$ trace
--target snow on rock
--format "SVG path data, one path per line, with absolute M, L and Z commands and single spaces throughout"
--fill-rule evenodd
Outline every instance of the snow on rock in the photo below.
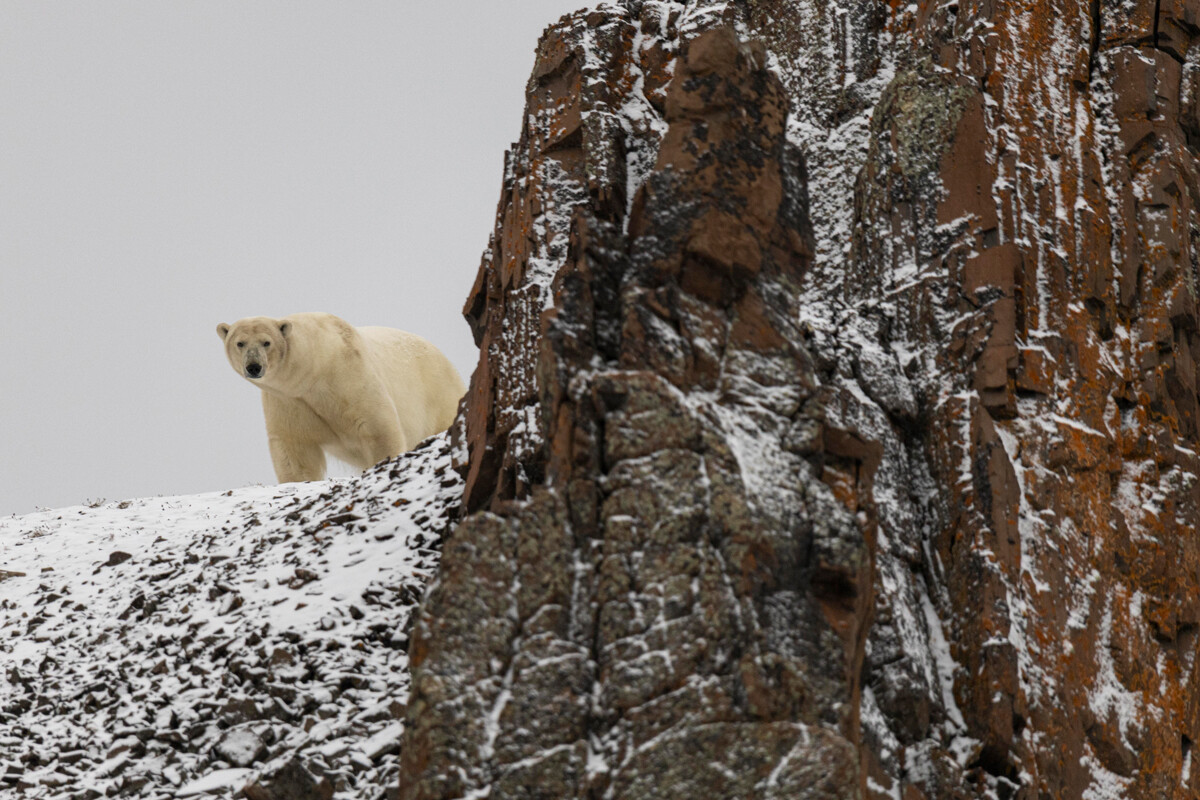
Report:
M 467 411 L 467 511 L 483 510 L 459 524 L 414 629 L 413 709 L 401 754 L 400 798 L 412 800 L 464 797 L 571 797 L 802 797 L 815 785 L 833 797 L 852 781 L 858 759 L 848 738 L 859 723 L 843 677 L 861 664 L 862 630 L 855 621 L 869 602 L 868 513 L 856 501 L 874 466 L 871 444 L 823 420 L 797 314 L 798 283 L 813 254 L 800 183 L 782 178 L 799 156 L 786 139 L 787 99 L 761 48 L 723 23 L 736 4 L 627 3 L 565 18 L 542 39 L 527 108 L 560 107 L 564 127 L 574 126 L 573 108 L 595 102 L 569 148 L 545 141 L 555 129 L 527 129 L 516 151 L 573 165 L 590 191 L 571 219 L 564 259 L 551 285 L 554 303 L 531 320 L 520 277 L 539 248 L 527 242 L 537 209 L 575 197 L 538 184 L 506 187 L 498 234 L 468 303 L 482 351 L 470 394 L 484 405 Z M 651 173 L 602 169 L 612 151 L 629 153 L 633 139 L 640 154 L 657 152 Z M 514 459 L 513 437 L 531 428 L 515 411 L 536 400 L 541 421 L 534 443 Z M 537 383 L 517 393 L 508 379 L 521 370 L 496 356 L 514 352 Z M 603 101 L 614 125 L 588 129 Z M 535 348 L 512 344 L 529 329 L 539 333 Z M 636 107 L 640 115 L 641 129 L 618 115 Z
M 217 770 L 207 774 L 180 787 L 175 793 L 174 797 L 187 797 L 202 794 L 207 794 L 226 789 L 238 789 L 245 783 L 247 778 L 252 771 L 248 769 L 233 768 Z
M 407 645 L 412 612 L 440 558 L 441 539 L 461 495 L 461 480 L 451 468 L 447 434 L 358 477 L 76 507 L 0 519 L 0 751 L 0 778 L 17 798 L 69 798 L 101 795 L 160 798 L 235 793 L 247 786 L 261 798 L 290 797 L 303 782 L 339 798 L 379 797 L 395 777 L 396 751 L 409 685 Z
M 1189 797 L 1196 780 L 1196 654 L 1200 648 L 1200 502 L 1197 249 L 1200 245 L 1200 36 L 1194 4 L 847 0 L 624 0 L 566 17 L 543 36 L 492 244 L 467 307 L 482 351 L 460 450 L 468 488 L 464 535 L 497 561 L 483 582 L 449 555 L 420 620 L 429 620 L 426 699 L 409 725 L 434 745 L 406 767 L 405 800 L 465 795 L 512 797 L 537 776 L 563 795 L 665 797 L 696 780 L 712 796 L 779 796 L 779 775 L 814 786 L 813 764 L 842 795 L 951 797 Z M 859 696 L 863 704 L 839 729 L 862 758 L 843 775 L 828 767 L 839 743 L 792 746 L 784 721 L 837 718 Z M 753 793 L 708 750 L 734 753 L 722 724 L 743 714 L 781 726 L 741 727 L 739 744 L 759 736 L 755 759 L 739 752 L 742 773 L 765 769 Z M 770 72 L 723 94 L 734 51 Z M 763 369 L 783 340 L 800 363 L 784 381 Z M 843 646 L 797 612 L 815 597 Z M 733 169 L 715 152 L 730 138 L 756 162 Z M 743 657 L 733 692 L 722 684 L 728 650 Z M 486 632 L 466 625 L 479 606 L 498 617 Z M 696 604 L 706 610 L 692 637 L 678 635 Z M 572 185 L 545 179 L 548 160 L 575 177 Z M 479 748 L 450 746 L 449 731 L 481 739 Z M 782 252 L 793 275 L 771 286 Z M 553 298 L 538 309 L 522 299 L 534 289 Z M 753 645 L 731 645 L 743 631 L 761 631 Z M 773 135 L 740 127 L 745 120 L 766 121 Z M 702 174 L 701 196 L 683 191 Z

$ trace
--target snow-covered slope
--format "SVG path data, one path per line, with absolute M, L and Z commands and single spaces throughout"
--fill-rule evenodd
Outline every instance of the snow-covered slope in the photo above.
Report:
M 159 798 L 240 792 L 255 798 L 378 797 L 393 783 L 408 682 L 407 635 L 410 613 L 438 563 L 442 534 L 461 493 L 460 479 L 450 467 L 447 438 L 442 436 L 357 478 L 60 509 L 0 520 L 0 740 L 0 797 L 54 798 L 111 796 Z

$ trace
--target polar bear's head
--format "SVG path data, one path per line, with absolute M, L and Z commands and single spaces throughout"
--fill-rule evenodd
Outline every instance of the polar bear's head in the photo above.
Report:
M 262 383 L 275 376 L 285 361 L 289 344 L 288 336 L 291 331 L 291 323 L 286 320 L 277 320 L 266 317 L 250 317 L 238 321 L 231 325 L 222 323 L 217 326 L 217 331 L 225 345 L 226 356 L 235 371 L 252 382 Z

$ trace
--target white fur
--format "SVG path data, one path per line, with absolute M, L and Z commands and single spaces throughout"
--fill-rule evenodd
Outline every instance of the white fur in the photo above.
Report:
M 325 452 L 362 470 L 416 446 L 420 441 L 449 427 L 466 388 L 451 362 L 427 340 L 414 334 L 381 326 L 356 328 L 330 313 L 300 313 L 281 318 L 253 317 L 217 326 L 233 370 L 261 389 L 270 450 L 279 482 L 319 480 L 325 477 Z

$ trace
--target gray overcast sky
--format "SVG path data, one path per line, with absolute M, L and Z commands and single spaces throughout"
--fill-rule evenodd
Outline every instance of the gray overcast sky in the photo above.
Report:
M 318 2 L 107 0 L 103 3 L 2 1 L 0 14 L 0 516 L 100 499 L 203 492 L 274 481 L 257 390 L 232 373 L 214 327 L 247 316 L 324 309 L 359 325 L 388 325 L 421 333 L 440 346 L 468 379 L 477 355 L 461 311 L 493 223 L 505 149 L 519 136 L 525 84 L 542 29 L 588 0 Z

